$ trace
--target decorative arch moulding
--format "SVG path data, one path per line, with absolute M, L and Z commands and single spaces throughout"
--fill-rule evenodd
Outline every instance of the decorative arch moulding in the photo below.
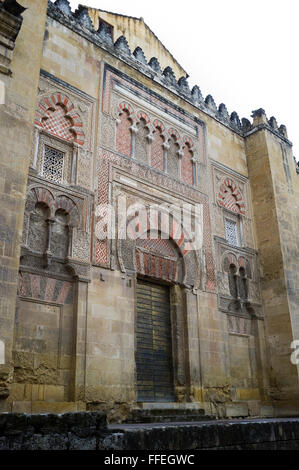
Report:
M 170 136 L 170 137 L 175 136 L 176 139 L 178 143 L 182 140 L 181 139 L 179 132 L 176 129 L 172 128 L 170 128 L 168 132 Z
M 222 257 L 222 259 L 221 266 L 223 271 L 227 273 L 229 272 L 229 267 L 232 265 L 236 267 L 237 269 L 244 268 L 246 275 L 249 279 L 252 279 L 252 264 L 250 260 L 244 256 L 243 255 L 239 256 L 233 253 L 229 252 L 225 252 Z
M 143 214 L 138 216 L 143 219 L 143 224 L 147 226 L 147 231 L 145 236 L 143 234 L 136 238 L 136 242 L 140 242 L 144 241 L 144 243 L 152 243 L 155 245 L 155 243 L 163 243 L 164 240 L 170 240 L 173 245 L 177 247 L 182 257 L 185 257 L 192 249 L 192 245 L 189 241 L 191 237 L 180 223 L 172 215 L 171 231 L 170 229 L 169 238 L 167 239 L 167 234 L 161 234 L 155 238 L 151 239 L 149 235 L 151 230 L 149 213 L 147 213 L 145 218 Z M 130 224 L 128 224 L 128 232 L 132 240 L 135 238 L 133 229 L 130 229 Z M 134 216 L 127 221 L 129 222 L 134 221 Z M 153 239 L 155 242 L 153 243 Z
M 84 145 L 85 137 L 83 130 L 83 123 L 72 102 L 67 96 L 59 92 L 58 92 L 50 95 L 50 96 L 42 98 L 38 105 L 35 118 L 35 125 L 40 128 L 53 135 L 63 139 L 69 142 L 72 142 L 82 146 Z
M 49 189 L 42 187 L 33 187 L 28 191 L 27 198 L 27 204 L 31 200 L 35 203 L 42 203 L 49 207 L 50 211 L 51 217 L 54 217 L 55 212 L 60 209 L 64 210 L 68 214 L 70 218 L 70 225 L 76 227 L 80 226 L 80 217 L 78 208 L 75 202 L 68 196 L 60 194 L 55 197 Z
M 129 116 L 133 116 L 135 112 L 134 111 L 133 107 L 129 104 L 125 102 L 123 102 L 118 105 L 118 112 L 119 114 L 125 112 L 127 112 Z
M 156 118 L 152 118 L 144 111 L 140 110 L 136 112 L 135 111 L 132 105 L 126 102 L 121 102 L 117 107 L 117 114 L 118 116 L 124 112 L 127 112 L 129 117 L 134 120 L 139 121 L 142 119 L 145 121 L 146 125 L 152 124 L 153 129 L 160 128 L 163 134 L 166 130 L 167 126 L 160 120 Z M 188 144 L 190 148 L 194 145 L 190 137 L 184 136 L 182 140 L 178 131 L 172 127 L 170 127 L 167 132 L 170 137 L 174 135 L 178 143 Z
M 220 206 L 236 214 L 245 215 L 246 211 L 245 204 L 241 193 L 237 186 L 231 178 L 226 178 L 222 184 L 221 183 L 220 189 L 217 196 L 217 201 Z
M 156 128 L 160 128 L 163 134 L 164 131 L 165 133 L 165 127 L 164 125 L 160 120 L 156 119 L 153 122 L 153 126 L 156 130 Z
M 137 114 L 137 119 L 138 121 L 143 120 L 144 120 L 147 125 L 150 123 L 150 119 L 146 113 L 142 111 L 138 111 Z
M 184 242 L 184 234 L 182 231 L 180 240 L 176 240 L 171 238 L 167 239 L 160 238 L 155 240 L 147 239 L 136 239 L 135 243 L 129 243 L 125 240 L 117 240 L 118 258 L 123 272 L 129 272 L 133 271 L 158 279 L 162 279 L 168 281 L 174 281 L 184 285 L 189 285 L 197 288 L 200 282 L 200 261 L 195 251 L 190 249 Z M 157 249 L 157 245 L 162 245 L 161 250 Z
M 189 137 L 184 136 L 182 140 L 183 145 L 188 146 L 191 150 L 194 146 L 194 144 L 191 138 Z
M 165 119 L 170 119 L 174 127 L 181 126 L 196 138 L 198 135 L 198 126 L 204 128 L 204 122 L 197 119 L 196 120 L 193 114 L 187 114 L 183 109 L 178 107 L 171 101 L 165 101 L 164 97 L 150 89 L 142 85 L 136 81 L 117 70 L 107 65 L 105 71 L 105 72 L 111 80 L 106 79 L 106 86 L 103 110 L 104 108 L 109 114 L 109 110 L 112 96 L 122 96 L 124 101 L 130 101 L 134 102 L 136 106 L 147 107 L 145 103 L 149 103 L 150 108 L 157 117 Z

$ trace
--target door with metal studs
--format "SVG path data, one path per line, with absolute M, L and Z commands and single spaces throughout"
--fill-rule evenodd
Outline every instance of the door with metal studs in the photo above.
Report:
M 171 327 L 169 287 L 139 280 L 137 282 L 137 308 L 136 331 L 136 362 L 137 384 L 137 401 L 142 402 L 169 402 L 174 401 L 173 366 L 172 353 L 172 342 Z

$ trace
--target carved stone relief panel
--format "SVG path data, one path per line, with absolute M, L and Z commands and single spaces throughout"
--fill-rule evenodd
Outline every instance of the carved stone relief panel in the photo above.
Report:
M 171 204 L 175 204 L 178 197 L 182 203 L 187 202 L 191 204 L 201 205 L 203 209 L 203 247 L 202 251 L 198 256 L 204 261 L 201 266 L 205 272 L 200 273 L 200 278 L 207 289 L 214 291 L 215 287 L 214 259 L 212 251 L 211 226 L 209 206 L 207 197 L 192 186 L 182 184 L 176 179 L 174 179 L 165 174 L 154 171 L 148 166 L 142 165 L 132 158 L 124 158 L 120 155 L 104 150 L 99 154 L 97 170 L 98 176 L 98 187 L 97 198 L 98 204 L 103 204 L 112 203 L 115 207 L 115 202 L 113 198 L 114 191 L 112 187 L 115 179 L 128 187 L 135 188 L 135 193 L 140 195 L 146 192 L 150 200 L 156 200 L 156 204 L 161 204 L 167 201 Z M 111 249 L 115 244 L 94 237 L 94 262 L 101 265 L 110 266 L 112 261 L 118 257 Z M 113 170 L 117 168 L 120 173 L 117 178 Z M 186 255 L 186 261 L 190 256 L 190 265 L 192 262 L 190 254 Z M 95 223 L 97 224 L 99 219 L 97 218 Z
M 162 225 L 162 211 L 157 216 L 155 226 L 151 225 L 151 216 L 150 207 L 158 207 L 162 197 L 165 203 L 172 199 L 164 193 L 151 191 L 151 188 L 143 184 L 137 189 L 126 187 L 126 183 L 134 183 L 133 180 L 115 171 L 115 177 L 121 181 L 114 182 L 112 195 L 114 207 L 117 207 L 117 199 L 121 196 L 125 201 L 126 206 L 124 210 L 129 214 L 127 221 L 127 230 L 129 235 L 118 240 L 118 229 L 116 224 L 116 253 L 111 255 L 119 261 L 120 270 L 134 272 L 154 278 L 175 282 L 191 286 L 198 286 L 200 279 L 200 259 L 196 250 L 189 249 L 189 235 L 183 225 L 181 226 L 175 215 L 170 212 Z M 176 204 L 179 208 L 182 201 L 176 200 Z M 141 207 L 141 212 L 138 212 L 138 207 Z M 136 227 L 137 233 L 133 232 Z M 132 207 L 135 208 L 131 214 Z
M 75 227 L 73 231 L 72 248 L 72 258 L 85 262 L 90 262 L 90 234 L 82 230 L 76 228 Z
M 116 141 L 116 129 L 115 120 L 112 116 L 105 114 L 107 113 L 103 113 L 101 114 L 100 125 L 100 133 L 101 145 L 105 148 L 107 148 L 113 150 L 115 149 Z
M 93 166 L 92 161 L 92 153 L 86 149 L 78 148 L 77 151 L 77 165 L 76 179 L 75 181 L 77 186 L 88 189 L 92 190 L 92 172 Z

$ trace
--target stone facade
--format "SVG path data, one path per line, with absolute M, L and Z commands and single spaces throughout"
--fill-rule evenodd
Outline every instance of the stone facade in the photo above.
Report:
M 6 350 L 0 356 L 0 411 L 27 412 L 86 410 L 105 410 L 111 421 L 123 421 L 138 404 L 136 349 L 137 288 L 140 279 L 169 287 L 174 402 L 190 404 L 220 417 L 296 414 L 299 408 L 298 368 L 291 363 L 291 341 L 299 339 L 298 256 L 298 202 L 299 180 L 285 126 L 280 126 L 261 109 L 253 112 L 253 122 L 229 112 L 223 103 L 217 108 L 212 95 L 203 98 L 197 85 L 190 91 L 184 70 L 143 21 L 81 6 L 73 13 L 67 0 L 46 1 L 22 0 L 22 7 L 14 0 L 0 3 L 0 78 L 5 85 L 6 101 L 0 108 L 3 159 L 0 197 L 2 201 L 0 236 L 1 275 L 0 350 Z M 142 205 L 145 209 L 143 231 L 138 238 L 98 237 L 102 221 L 99 205 L 110 204 L 117 209 L 120 200 L 125 201 L 124 210 Z M 200 205 L 200 219 L 192 218 L 192 225 L 199 224 L 202 241 L 199 249 L 191 249 L 189 235 L 176 215 L 169 217 L 170 240 L 164 239 L 161 225 L 153 240 L 149 235 L 150 206 L 166 207 L 188 205 L 191 214 Z M 120 226 L 122 213 L 116 213 L 116 226 Z

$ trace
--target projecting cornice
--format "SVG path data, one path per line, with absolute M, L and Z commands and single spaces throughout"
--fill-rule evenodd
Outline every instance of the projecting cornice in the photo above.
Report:
M 16 39 L 19 33 L 22 23 L 23 19 L 21 15 L 25 10 L 25 8 L 18 4 L 18 2 L 14 0 L 5 0 L 0 6 L 0 72 L 7 75 L 11 74 L 10 66 L 13 55 L 15 44 Z

